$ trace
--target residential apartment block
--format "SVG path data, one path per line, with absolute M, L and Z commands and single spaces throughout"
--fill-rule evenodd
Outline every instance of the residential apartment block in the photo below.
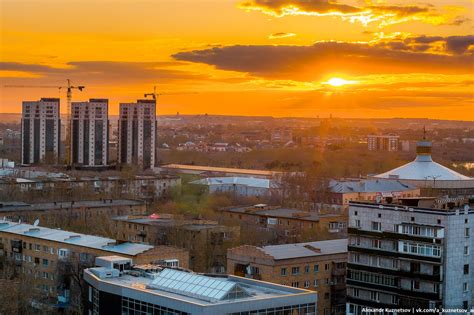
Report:
M 156 161 L 156 133 L 157 129 L 156 112 L 156 100 L 138 100 L 137 103 L 120 103 L 120 114 L 118 126 L 119 127 L 118 162 L 120 164 L 136 165 L 142 169 L 154 168 Z
M 58 163 L 60 154 L 60 131 L 61 127 L 60 118 L 60 102 L 59 98 L 42 98 L 38 101 L 24 101 L 22 107 L 22 117 L 21 126 L 22 142 L 21 164 L 34 164 L 42 162 L 47 162 L 53 164 Z
M 16 265 L 17 271 L 31 277 L 31 283 L 37 290 L 42 292 L 43 299 L 36 302 L 46 306 L 62 302 L 68 306 L 70 285 L 66 282 L 61 282 L 64 280 L 60 272 L 63 268 L 64 264 L 71 263 L 75 266 L 87 267 L 94 266 L 95 257 L 107 255 L 120 255 L 141 264 L 162 262 L 167 260 L 187 269 L 189 256 L 187 251 L 175 247 L 163 246 L 156 247 L 148 245 L 117 241 L 113 239 L 48 228 L 22 223 L 4 220 L 0 220 L 0 254 Z M 71 296 L 71 298 L 81 298 L 78 296 Z
M 396 151 L 398 150 L 399 136 L 393 135 L 368 135 L 367 137 L 368 149 L 370 151 L 390 151 L 388 152 Z
M 115 238 L 125 241 L 137 242 L 154 245 L 170 245 L 179 247 L 188 250 L 190 254 L 190 268 L 195 271 L 202 272 L 225 273 L 226 267 L 226 259 L 227 249 L 238 244 L 240 236 L 240 228 L 237 226 L 227 226 L 219 224 L 215 221 L 196 219 L 187 219 L 181 216 L 166 214 L 153 214 L 149 216 L 138 216 L 134 215 L 122 216 L 114 218 Z
M 346 298 L 345 276 L 347 257 L 347 239 L 277 245 L 258 247 L 245 245 L 234 248 L 228 250 L 227 259 L 227 269 L 229 274 L 300 288 L 317 291 L 318 297 L 317 314 L 345 314 L 346 304 Z
M 89 102 L 72 102 L 71 117 L 71 126 L 72 130 L 71 137 L 71 154 L 72 158 L 71 160 L 73 165 L 90 166 L 106 166 L 108 162 L 109 123 L 108 116 L 108 99 L 90 99 Z
M 410 198 L 395 204 L 386 204 L 351 202 L 349 209 L 349 254 L 347 280 L 348 314 L 362 314 L 363 307 L 380 308 L 394 308 L 398 307 L 432 309 L 436 307 L 469 309 L 473 307 L 474 296 L 473 291 L 474 280 L 472 251 L 474 244 L 472 233 L 474 226 L 474 205 L 463 198 L 445 198 L 441 199 L 419 198 Z
M 274 244 L 293 243 L 308 239 L 315 239 L 319 240 L 345 238 L 347 230 L 347 216 L 336 214 L 319 214 L 316 212 L 285 208 L 278 206 L 271 206 L 264 204 L 257 204 L 257 205 L 246 207 L 233 207 L 220 209 L 223 219 L 240 224 L 242 228 L 242 234 L 246 231 L 260 231 L 267 234 L 267 239 L 261 238 L 259 245 Z
M 85 308 L 85 314 L 108 314 L 112 315 L 131 314 L 215 315 L 274 314 L 309 315 L 315 315 L 317 299 L 316 292 L 233 276 L 219 276 L 194 273 L 174 268 L 163 268 L 156 266 L 134 266 L 131 261 L 115 258 L 108 263 L 106 256 L 96 260 L 98 267 L 84 270 L 84 280 L 86 281 L 88 296 Z

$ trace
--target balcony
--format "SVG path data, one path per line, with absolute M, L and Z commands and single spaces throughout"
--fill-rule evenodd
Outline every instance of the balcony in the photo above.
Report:
M 358 247 L 360 246 L 348 245 L 348 252 L 357 252 L 375 255 L 381 256 L 392 257 L 412 259 L 416 260 L 433 262 L 436 263 L 442 263 L 442 257 L 418 255 L 414 254 L 395 251 L 390 251 L 382 249 L 374 248 Z

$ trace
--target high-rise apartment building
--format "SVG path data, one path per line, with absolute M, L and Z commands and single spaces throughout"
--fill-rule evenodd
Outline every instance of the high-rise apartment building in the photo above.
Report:
M 396 309 L 400 307 L 408 309 L 416 308 L 431 309 L 443 307 L 447 309 L 472 309 L 474 300 L 473 289 L 474 283 L 472 250 L 474 245 L 474 239 L 471 235 L 474 227 L 474 211 L 473 204 L 461 198 L 432 199 L 428 198 L 407 198 L 398 203 L 386 204 L 351 202 L 349 209 L 349 254 L 347 278 L 348 314 L 364 314 L 364 308 Z M 396 314 L 393 312 L 383 312 L 383 314 Z
M 388 152 L 396 151 L 398 150 L 399 136 L 393 135 L 368 135 L 367 138 L 368 146 L 368 150 L 373 151 L 390 151 Z
M 22 107 L 22 153 L 21 158 L 22 164 L 33 164 L 41 162 L 53 164 L 58 163 L 60 152 L 60 102 L 59 98 L 42 98 L 38 101 L 24 101 Z
M 138 100 L 137 103 L 120 103 L 119 131 L 118 163 L 136 165 L 143 169 L 155 167 L 156 153 L 155 149 L 156 145 L 156 130 L 157 126 L 156 115 L 156 100 Z
M 105 166 L 108 162 L 108 142 L 109 136 L 108 123 L 108 99 L 90 99 L 89 102 L 72 102 L 71 125 L 72 130 L 71 139 L 72 148 L 71 152 L 72 158 L 71 160 L 74 165 L 93 166 Z

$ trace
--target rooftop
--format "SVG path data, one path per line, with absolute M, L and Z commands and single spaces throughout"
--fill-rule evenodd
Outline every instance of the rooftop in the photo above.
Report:
M 322 218 L 329 218 L 333 217 L 336 219 L 342 216 L 338 214 L 320 214 L 313 212 L 287 208 L 274 207 L 270 207 L 265 205 L 257 205 L 255 206 L 246 207 L 226 208 L 221 210 L 224 211 L 238 213 L 252 214 L 254 215 L 270 217 L 285 218 L 298 219 L 306 221 L 313 221 L 318 222 Z
M 282 174 L 282 172 L 269 171 L 263 170 L 244 169 L 234 168 L 217 167 L 207 166 L 189 165 L 179 164 L 167 164 L 160 167 L 162 168 L 169 169 L 184 170 L 188 170 L 204 172 L 218 172 L 229 173 L 242 174 L 253 175 L 268 176 L 272 176 L 278 174 Z
M 142 205 L 145 203 L 139 200 L 125 199 L 105 199 L 101 200 L 91 200 L 71 201 L 39 203 L 31 204 L 26 203 L 22 202 L 0 202 L 0 212 L 25 211 L 33 211 L 54 210 L 68 208 L 95 208 L 115 206 L 133 206 Z
M 402 183 L 396 180 L 372 179 L 366 179 L 362 180 L 334 180 L 330 182 L 329 186 L 332 192 L 339 193 L 346 193 L 369 192 L 396 192 L 416 189 L 415 186 Z
M 217 185 L 241 185 L 258 188 L 271 188 L 273 183 L 268 179 L 257 178 L 249 177 L 238 177 L 232 176 L 234 177 L 214 177 L 197 180 L 190 183 L 193 184 L 197 184 L 210 186 Z
M 35 238 L 51 241 L 79 246 L 89 248 L 97 249 L 109 252 L 132 256 L 143 253 L 153 248 L 153 246 L 136 243 L 124 243 L 118 244 L 116 240 L 102 237 L 77 233 L 43 227 L 22 223 L 13 222 L 5 220 L 0 220 L 0 233 L 9 233 L 15 235 L 24 235 Z
M 268 246 L 258 247 L 258 249 L 268 255 L 273 256 L 275 260 L 289 259 L 294 258 L 308 257 L 329 255 L 336 254 L 347 253 L 348 239 L 336 239 L 336 240 L 332 240 L 312 242 L 290 244 L 276 245 L 272 245 Z
M 180 216 L 176 217 L 170 214 L 151 214 L 153 215 L 146 216 L 128 215 L 115 217 L 114 220 L 140 224 L 150 225 L 165 226 L 186 226 L 186 229 L 190 229 L 199 230 L 215 227 L 220 225 L 217 221 L 197 219 L 185 219 Z
M 295 296 L 304 294 L 315 295 L 317 292 L 300 289 L 244 278 L 233 276 L 211 276 L 173 269 L 166 268 L 150 277 L 142 277 L 132 276 L 125 273 L 118 277 L 111 277 L 99 278 L 103 268 L 92 268 L 84 270 L 87 276 L 104 283 L 130 289 L 136 289 L 141 292 L 194 304 L 198 304 L 202 306 L 206 306 L 249 301 L 287 296 Z

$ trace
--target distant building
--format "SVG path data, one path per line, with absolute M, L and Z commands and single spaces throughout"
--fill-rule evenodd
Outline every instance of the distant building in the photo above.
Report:
M 163 246 L 154 247 L 149 245 L 124 242 L 119 242 L 113 239 L 48 228 L 22 223 L 4 220 L 0 220 L 0 254 L 6 257 L 15 263 L 19 271 L 27 275 L 31 275 L 31 285 L 40 291 L 43 299 L 40 303 L 46 307 L 62 302 L 61 307 L 67 307 L 70 298 L 80 299 L 80 296 L 70 296 L 68 283 L 62 283 L 60 274 L 61 266 L 70 262 L 78 266 L 88 267 L 93 266 L 95 257 L 110 255 L 118 255 L 132 259 L 135 263 L 145 264 L 167 260 L 177 261 L 177 265 L 187 268 L 189 256 L 187 251 L 175 247 Z
M 6 218 L 12 221 L 19 221 L 31 224 L 38 219 L 42 226 L 56 228 L 64 228 L 64 226 L 77 225 L 82 224 L 87 225 L 88 222 L 93 222 L 102 216 L 113 217 L 121 215 L 141 215 L 146 213 L 146 206 L 145 202 L 140 200 L 113 199 L 104 199 L 102 200 L 84 200 L 68 202 L 39 202 L 35 203 L 15 202 L 0 202 L 0 218 Z
M 281 144 L 285 144 L 293 140 L 293 134 L 291 129 L 287 128 L 278 128 L 280 129 L 276 129 L 272 130 L 271 135 L 271 142 L 274 143 Z
M 277 197 L 281 197 L 281 191 L 280 184 L 269 179 L 248 177 L 240 177 L 234 176 L 232 177 L 212 177 L 194 181 L 190 184 L 204 185 L 207 186 L 210 193 L 229 193 L 236 196 L 253 197 L 265 197 L 263 198 Z
M 226 269 L 226 256 L 228 248 L 234 246 L 239 242 L 240 234 L 240 228 L 237 226 L 226 226 L 214 221 L 196 219 L 192 220 L 175 215 L 165 214 L 153 214 L 149 216 L 138 216 L 134 215 L 122 216 L 114 218 L 116 238 L 124 241 L 139 242 L 154 245 L 171 245 L 187 249 L 190 254 L 190 268 L 195 271 L 219 273 L 224 273 Z
M 59 98 L 42 98 L 38 101 L 24 101 L 22 107 L 22 143 L 21 164 L 34 164 L 42 162 L 51 164 L 55 164 L 59 162 L 60 148 L 60 130 L 61 126 L 60 117 L 60 102 Z
M 156 100 L 138 100 L 137 103 L 120 103 L 119 132 L 118 164 L 136 165 L 142 169 L 154 168 L 156 161 L 156 134 L 157 130 L 156 111 Z
M 367 137 L 368 149 L 370 151 L 386 151 L 391 152 L 396 151 L 398 150 L 399 136 L 393 135 L 368 135 Z
M 474 283 L 472 251 L 474 247 L 474 211 L 473 204 L 467 204 L 463 198 L 409 198 L 397 204 L 382 204 L 351 202 L 349 209 L 349 255 L 347 280 L 348 314 L 365 314 L 364 308 L 410 308 L 433 309 L 442 307 L 446 309 L 461 308 L 469 310 L 473 308 L 473 293 Z
M 263 231 L 273 233 L 271 240 L 260 239 L 262 245 L 268 241 L 273 244 L 292 243 L 299 242 L 311 235 L 311 238 L 320 240 L 342 238 L 346 237 L 347 227 L 347 216 L 336 214 L 319 214 L 315 212 L 304 211 L 295 209 L 284 208 L 277 206 L 270 206 L 263 204 L 258 204 L 253 206 L 243 207 L 226 208 L 220 209 L 222 216 L 227 219 L 234 220 L 243 227 L 242 234 L 247 230 L 254 231 Z
M 164 173 L 179 174 L 179 173 L 186 174 L 191 174 L 205 176 L 230 176 L 247 177 L 262 178 L 273 179 L 277 179 L 281 177 L 285 174 L 284 172 L 261 170 L 246 169 L 234 168 L 218 167 L 208 166 L 192 165 L 176 164 L 166 164 L 168 165 L 163 165 L 157 168 L 157 170 Z
M 417 143 L 417 155 L 414 161 L 384 173 L 373 176 L 375 178 L 399 181 L 405 184 L 413 185 L 420 188 L 422 193 L 437 195 L 474 195 L 474 178 L 469 177 L 456 172 L 440 164 L 433 161 L 431 156 L 432 148 L 432 142 L 424 139 Z
M 401 183 L 400 181 L 379 179 L 342 179 L 340 180 L 332 180 L 329 184 L 329 192 L 324 201 L 327 203 L 340 205 L 347 207 L 350 201 L 363 201 L 390 200 L 402 197 L 415 197 L 420 196 L 420 188 L 413 185 Z
M 346 304 L 346 298 L 345 276 L 347 257 L 347 239 L 336 240 L 257 247 L 248 245 L 239 246 L 228 250 L 227 259 L 227 269 L 229 274 L 300 288 L 318 291 L 318 297 L 317 314 L 345 314 Z
M 88 298 L 84 309 L 84 314 L 108 314 L 112 315 L 131 314 L 221 315 L 265 314 L 316 315 L 317 296 L 316 292 L 233 276 L 220 276 L 199 274 L 171 268 L 161 268 L 154 266 L 131 266 L 131 262 L 122 259 L 108 263 L 104 262 L 101 266 L 84 270 L 84 276 Z
M 108 144 L 109 138 L 108 103 L 108 99 L 90 99 L 89 102 L 72 102 L 72 110 L 71 114 L 72 122 L 72 152 L 71 150 L 73 165 L 92 166 L 106 166 L 108 163 Z

